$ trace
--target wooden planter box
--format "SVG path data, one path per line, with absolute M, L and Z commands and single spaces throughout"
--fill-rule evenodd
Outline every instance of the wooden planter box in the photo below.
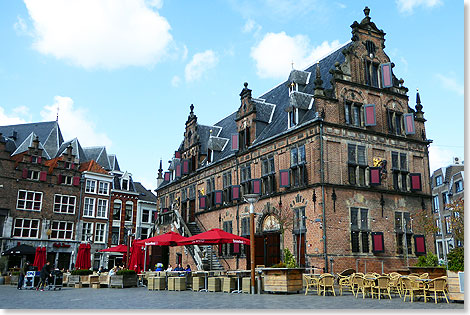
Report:
M 199 290 L 204 288 L 205 284 L 204 285 L 205 278 L 203 277 L 196 277 L 196 276 L 192 278 L 192 290 L 195 291 L 199 291 Z
M 72 286 L 72 288 L 75 284 L 80 282 L 80 276 L 78 275 L 69 275 L 68 278 L 68 286 Z
M 408 267 L 410 271 L 410 273 L 416 273 L 420 274 L 427 273 L 429 274 L 429 278 L 432 279 L 444 276 L 446 276 L 446 270 L 445 268 L 433 267 Z
M 295 292 L 299 293 L 303 288 L 302 279 L 302 275 L 305 270 L 304 268 L 262 268 L 264 275 L 264 291 L 272 292 L 276 292 L 291 293 Z
M 185 277 L 175 277 L 174 281 L 175 281 L 174 285 L 175 291 L 182 291 L 186 290 L 186 281 Z
M 99 282 L 101 286 L 108 286 L 109 284 L 109 275 L 105 274 L 107 275 L 100 275 L 99 278 Z
M 220 292 L 221 290 L 221 279 L 217 277 L 212 277 L 208 278 L 208 291 L 211 292 Z
M 129 287 L 136 287 L 137 285 L 137 276 L 138 275 L 135 274 L 131 275 L 116 275 L 110 276 L 109 283 L 109 287 L 118 287 L 122 288 Z
M 165 290 L 165 285 L 166 287 L 165 281 L 165 277 L 149 277 L 148 280 L 148 285 L 147 283 L 148 290 Z
M 222 289 L 223 287 L 223 292 L 229 293 L 236 289 L 237 287 L 236 280 L 237 280 L 236 278 L 228 277 L 224 277 L 223 282 Z
M 174 291 L 175 289 L 175 278 L 177 277 L 169 277 L 168 280 L 168 290 L 170 291 Z
M 448 271 L 447 269 L 447 278 L 449 297 L 450 300 L 463 301 L 464 301 L 464 289 L 463 284 L 464 272 L 458 272 Z
M 89 286 L 90 282 L 89 277 L 91 276 L 87 275 L 85 276 L 80 276 L 80 281 L 82 284 L 83 285 Z
M 18 284 L 19 276 L 17 275 L 12 275 L 10 278 L 10 285 L 16 285 Z

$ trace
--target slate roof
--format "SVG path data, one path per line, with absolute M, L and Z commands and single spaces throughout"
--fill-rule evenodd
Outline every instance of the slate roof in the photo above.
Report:
M 65 153 L 68 146 L 72 144 L 72 154 L 79 160 L 79 164 L 89 160 L 86 155 L 77 138 L 72 139 L 72 140 L 64 142 L 60 147 L 57 152 L 56 157 L 61 155 Z
M 151 190 L 147 190 L 140 182 L 134 182 L 134 185 L 135 189 L 139 194 L 138 199 L 141 200 L 149 202 L 152 202 L 156 203 L 157 201 L 157 197 L 153 194 Z
M 315 85 L 311 77 L 315 75 L 317 66 L 319 66 L 321 77 L 323 81 L 323 87 L 325 91 L 332 88 L 331 82 L 332 76 L 329 72 L 330 69 L 334 69 L 335 62 L 343 63 L 345 59 L 342 51 L 352 45 L 350 41 L 329 54 L 303 71 L 297 70 L 291 71 L 288 79 L 257 98 L 252 98 L 252 102 L 256 105 L 257 120 L 268 124 L 253 142 L 252 146 L 257 144 L 287 131 L 287 114 L 286 109 L 290 106 L 295 106 L 306 110 L 306 112 L 300 120 L 298 126 L 309 122 L 316 118 L 315 107 L 315 102 L 310 110 L 307 110 L 314 92 Z M 209 141 L 209 130 L 215 126 L 221 128 L 220 132 L 216 137 L 229 139 L 228 143 L 222 151 L 214 151 L 214 163 L 235 154 L 231 149 L 230 140 L 232 134 L 238 134 L 235 120 L 237 115 L 237 110 L 212 126 L 198 125 L 198 133 L 200 137 L 201 145 L 201 152 L 206 154 Z M 289 96 L 289 83 L 293 81 L 298 83 L 300 92 L 294 92 L 292 97 Z M 169 184 L 168 182 L 164 182 L 157 188 L 161 188 Z M 183 147 L 183 141 L 179 147 L 180 152 Z
M 96 147 L 89 147 L 83 148 L 86 157 L 86 161 L 92 160 L 92 159 L 96 161 L 99 164 L 106 170 L 112 170 L 106 149 L 104 146 L 98 146 Z
M 43 146 L 48 156 L 52 157 L 55 156 L 60 146 L 64 141 L 57 121 L 51 121 L 47 122 L 42 122 L 23 124 L 0 126 L 0 133 L 2 133 L 4 137 L 9 139 L 11 141 L 7 141 L 7 149 L 12 153 L 33 133 L 38 136 L 40 142 Z M 13 136 L 16 131 L 16 137 Z M 12 148 L 14 143 L 14 149 Z
M 16 149 L 11 155 L 15 155 L 28 151 L 29 147 L 33 147 L 33 140 L 38 136 L 33 132 L 31 132 L 31 133 Z M 44 148 L 40 141 L 38 144 L 38 148 L 43 150 L 42 153 L 42 157 L 44 157 L 48 159 L 50 159 L 50 157 L 47 152 Z
M 108 154 L 108 158 L 110 166 L 111 166 L 111 170 L 116 171 L 120 171 L 120 168 L 118 163 L 117 158 L 115 154 Z

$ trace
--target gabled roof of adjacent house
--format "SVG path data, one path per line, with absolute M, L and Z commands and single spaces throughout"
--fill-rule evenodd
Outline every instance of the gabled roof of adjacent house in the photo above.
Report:
M 90 160 L 94 160 L 104 168 L 104 169 L 108 170 L 112 170 L 108 156 L 105 146 L 97 146 L 95 147 L 89 147 L 83 148 L 83 150 L 86 156 L 86 160 L 88 161 Z
M 139 194 L 139 195 L 138 199 L 141 200 L 149 202 L 153 202 L 155 203 L 157 202 L 157 198 L 151 191 L 147 189 L 139 182 L 134 182 L 134 185 L 135 189 Z
M 92 160 L 81 164 L 79 170 L 81 172 L 87 171 L 90 172 L 108 175 L 110 174 L 101 166 L 96 162 L 97 161 Z
M 62 143 L 62 144 L 58 150 L 56 156 L 56 157 L 61 155 L 65 153 L 68 146 L 71 145 L 72 147 L 72 153 L 79 161 L 79 163 L 82 163 L 88 160 L 84 151 L 79 142 L 77 138 L 73 139 Z

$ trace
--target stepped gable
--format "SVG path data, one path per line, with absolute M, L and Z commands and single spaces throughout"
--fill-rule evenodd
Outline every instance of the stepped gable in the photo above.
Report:
M 65 153 L 68 146 L 71 145 L 72 147 L 72 153 L 79 162 L 80 163 L 87 161 L 87 159 L 86 155 L 77 138 L 74 138 L 74 139 L 67 141 L 63 143 L 62 144 L 58 150 L 56 156 L 57 157 Z

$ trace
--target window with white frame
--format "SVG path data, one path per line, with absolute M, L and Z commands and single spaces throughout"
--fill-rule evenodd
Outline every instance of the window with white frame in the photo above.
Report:
M 70 214 L 74 214 L 75 212 L 76 197 L 75 196 L 71 196 L 63 195 L 56 194 L 54 197 L 54 212 L 59 213 Z
M 69 176 L 63 175 L 62 178 L 62 184 L 68 185 L 72 185 L 73 183 L 73 176 Z
M 104 199 L 98 199 L 97 206 L 97 210 L 96 217 L 99 218 L 107 218 L 107 212 L 108 200 Z
M 433 195 L 433 200 L 434 212 L 439 212 L 440 206 L 439 201 L 439 197 L 440 196 L 436 195 L 434 197 Z
M 26 210 L 41 211 L 42 201 L 42 197 L 43 193 L 41 192 L 29 191 L 23 190 L 19 190 L 18 193 L 17 205 L 17 209 L 22 210 Z
M 451 216 L 446 216 L 444 217 L 445 221 L 445 226 L 446 234 L 450 234 L 452 233 L 452 229 Z
M 133 208 L 133 204 L 131 203 L 126 203 L 125 208 L 125 221 L 132 221 Z
M 15 217 L 13 232 L 13 237 L 32 238 L 38 238 L 39 234 L 39 221 L 38 219 L 16 218 Z
M 73 231 L 73 222 L 63 221 L 52 221 L 51 230 L 52 232 L 50 237 L 51 239 L 66 240 L 72 239 Z
M 96 193 L 96 180 L 87 179 L 86 181 L 85 190 L 86 193 Z
M 98 190 L 98 194 L 107 195 L 109 194 L 109 184 L 108 182 L 104 182 L 100 181 L 99 183 Z
M 442 177 L 442 175 L 438 175 L 435 180 L 436 182 L 436 186 L 439 186 L 443 184 Z
M 84 200 L 84 207 L 83 216 L 88 217 L 92 217 L 94 216 L 95 200 L 94 198 L 85 197 Z
M 457 193 L 462 191 L 463 189 L 463 184 L 462 180 L 460 180 L 456 182 L 455 185 L 455 192 Z
M 106 224 L 104 223 L 96 223 L 95 236 L 95 242 L 98 243 L 104 243 L 105 241 L 105 236 Z
M 147 228 L 141 228 L 141 239 L 145 239 L 149 237 L 148 232 L 149 234 L 149 229 Z
M 150 222 L 149 218 L 150 214 L 150 211 L 145 209 L 143 209 L 142 212 L 142 222 L 144 223 L 148 223 Z
M 86 242 L 88 241 L 88 237 L 93 235 L 93 223 L 91 222 L 83 222 L 82 228 L 81 241 Z
M 28 173 L 27 178 L 33 180 L 39 180 L 40 176 L 40 172 L 35 170 L 28 170 Z
M 298 117 L 299 115 L 298 108 L 294 107 L 288 113 L 288 128 L 290 128 L 296 126 L 298 123 L 299 118 Z

